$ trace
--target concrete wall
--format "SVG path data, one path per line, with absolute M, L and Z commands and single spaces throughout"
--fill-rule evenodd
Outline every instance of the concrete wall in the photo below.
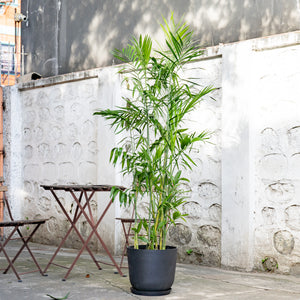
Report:
M 295 163 L 297 159 L 297 146 L 299 135 L 297 130 L 300 120 L 298 83 L 300 79 L 299 66 L 300 49 L 299 44 L 299 32 L 292 34 L 279 35 L 267 38 L 247 41 L 230 45 L 225 45 L 222 50 L 223 59 L 222 86 L 222 203 L 222 264 L 228 266 L 248 269 L 257 268 L 287 272 L 291 271 L 296 272 L 299 260 L 299 217 L 297 211 L 299 204 L 299 173 Z
M 68 223 L 49 191 L 44 191 L 39 185 L 44 184 L 86 184 L 90 183 L 117 184 L 119 179 L 113 168 L 108 162 L 110 149 L 114 144 L 114 137 L 110 129 L 102 130 L 104 121 L 93 116 L 93 112 L 98 108 L 112 107 L 120 101 L 120 97 L 116 91 L 120 90 L 120 83 L 114 69 L 106 69 L 68 75 L 44 81 L 42 85 L 32 88 L 12 88 L 8 97 L 5 118 L 5 141 L 7 182 L 10 186 L 10 197 L 17 217 L 37 218 L 46 216 L 50 218 L 45 227 L 37 233 L 36 240 L 44 243 L 57 244 L 69 227 Z M 100 227 L 107 233 L 103 237 L 113 251 L 116 243 L 114 233 L 115 228 L 113 220 L 117 211 L 110 210 Z M 92 205 L 98 216 L 102 211 L 109 198 L 109 193 L 102 193 L 94 197 Z M 58 193 L 67 211 L 72 211 L 72 198 L 64 193 Z M 76 235 L 71 235 L 65 246 L 74 247 L 80 247 L 80 241 Z M 87 224 L 83 218 L 79 223 L 79 229 L 83 234 L 87 234 Z M 92 240 L 92 247 L 97 248 L 99 246 Z
M 186 174 L 189 179 L 190 198 L 181 208 L 189 214 L 186 221 L 171 229 L 169 235 L 170 243 L 178 245 L 180 261 L 218 265 L 249 270 L 256 269 L 284 272 L 299 273 L 300 255 L 299 199 L 300 193 L 299 171 L 300 133 L 299 85 L 300 77 L 300 31 L 209 48 L 204 59 L 189 65 L 184 74 L 188 77 L 196 77 L 202 85 L 213 84 L 218 88 L 214 93 L 215 100 L 207 98 L 189 118 L 186 126 L 201 131 L 205 129 L 213 132 L 211 143 L 202 144 L 192 153 L 198 162 L 198 167 L 192 172 Z M 125 93 L 125 88 L 120 86 L 121 79 L 116 74 L 117 66 L 64 75 L 27 83 L 6 90 L 5 137 L 6 157 L 5 174 L 10 186 L 10 191 L 15 213 L 21 216 L 49 216 L 50 221 L 37 238 L 44 243 L 54 243 L 67 228 L 50 195 L 38 187 L 43 183 L 127 183 L 108 163 L 109 150 L 116 142 L 114 136 L 103 120 L 92 116 L 93 111 L 99 107 L 111 107 L 119 103 L 121 95 Z M 122 235 L 119 224 L 114 220 L 115 216 L 131 214 L 115 205 L 102 228 L 106 231 L 106 240 L 117 253 L 120 249 Z M 74 236 L 68 242 L 68 246 L 79 246 Z M 99 199 L 95 199 L 95 209 L 100 210 Z M 85 224 L 80 224 L 80 231 L 85 232 Z M 70 208 L 70 199 L 65 199 L 66 206 Z M 186 250 L 192 250 L 191 255 L 187 254 Z
M 115 48 L 122 48 L 132 36 L 147 33 L 159 41 L 159 25 L 162 21 L 161 14 L 168 18 L 173 10 L 177 20 L 182 16 L 195 31 L 195 37 L 201 45 L 206 46 L 218 45 L 220 43 L 227 43 L 296 30 L 300 29 L 300 5 L 299 0 L 280 1 L 276 0 L 233 0 L 229 1 L 205 0 L 173 1 L 175 0 L 153 1 L 124 0 L 120 1 L 104 0 L 100 1 L 92 0 L 74 0 L 70 1 L 52 0 L 22 0 L 22 13 L 28 17 L 28 21 L 22 24 L 22 43 L 25 48 L 25 73 L 36 71 L 44 76 L 49 76 L 111 65 L 114 63 L 110 51 Z
M 255 83 L 257 88 L 252 91 L 258 120 L 253 125 L 253 146 L 255 163 L 254 167 L 256 171 L 254 184 L 255 210 L 257 212 L 254 236 L 254 258 L 256 266 L 263 256 L 276 265 L 283 271 L 289 271 L 289 266 L 294 273 L 299 272 L 300 240 L 300 217 L 299 210 L 300 174 L 299 170 L 300 156 L 300 106 L 299 99 L 300 91 L 299 80 L 300 54 L 298 45 L 282 49 L 270 49 L 259 51 L 266 46 L 258 45 L 254 69 L 258 70 Z
M 198 109 L 191 114 L 185 125 L 193 131 L 199 132 L 203 130 L 208 130 L 211 134 L 210 143 L 203 143 L 198 145 L 191 155 L 199 166 L 192 171 L 186 170 L 184 175 L 191 180 L 185 187 L 190 190 L 189 199 L 182 207 L 182 211 L 189 214 L 186 218 L 186 222 L 181 222 L 179 226 L 170 229 L 169 235 L 171 244 L 175 244 L 179 246 L 179 257 L 182 262 L 203 263 L 217 265 L 221 265 L 221 204 L 222 200 L 221 195 L 221 158 L 222 154 L 221 143 L 221 123 L 222 91 L 221 87 L 222 71 L 222 59 L 220 55 L 212 56 L 219 53 L 210 53 L 209 59 L 189 65 L 189 69 L 185 71 L 185 76 L 192 78 L 197 78 L 197 82 L 202 85 L 213 85 L 218 89 L 210 95 L 213 99 L 208 97 L 199 105 Z M 192 254 L 187 254 L 186 250 L 192 250 Z M 216 48 L 211 50 L 219 50 Z
M 39 185 L 44 184 L 66 184 L 70 183 L 81 184 L 122 184 L 126 186 L 128 180 L 122 178 L 109 162 L 110 149 L 116 145 L 115 137 L 107 122 L 100 117 L 93 116 L 93 112 L 100 108 L 116 106 L 121 100 L 121 96 L 127 94 L 126 86 L 121 86 L 121 78 L 117 75 L 118 67 L 109 67 L 98 69 L 52 77 L 19 85 L 10 89 L 6 97 L 7 107 L 5 115 L 5 138 L 6 150 L 9 154 L 6 158 L 6 177 L 10 187 L 11 199 L 16 215 L 26 217 L 49 217 L 47 224 L 36 234 L 36 241 L 51 244 L 57 244 L 68 229 L 68 223 L 49 191 L 44 191 Z M 187 222 L 170 231 L 170 241 L 180 246 L 180 259 L 184 261 L 193 261 L 220 264 L 221 202 L 221 154 L 219 145 L 221 118 L 220 112 L 221 90 L 217 89 L 212 95 L 216 100 L 208 97 L 190 117 L 187 126 L 199 132 L 204 130 L 215 131 L 211 141 L 216 145 L 200 145 L 193 154 L 199 166 L 193 172 L 186 175 L 192 180 L 188 187 L 191 191 L 191 200 L 183 206 L 183 210 L 190 213 Z M 220 87 L 221 81 L 221 56 L 213 58 L 208 59 L 194 64 L 190 64 L 185 72 L 187 78 L 197 78 L 198 84 Z M 109 246 L 116 254 L 122 247 L 123 234 L 119 221 L 115 221 L 115 216 L 131 216 L 131 209 L 122 209 L 115 205 L 100 227 Z M 217 243 L 210 248 L 206 245 L 199 245 L 199 241 L 212 232 Z M 81 243 L 74 233 L 66 242 L 66 246 L 78 248 Z M 62 192 L 58 194 L 62 199 L 67 211 L 71 211 L 72 199 Z M 99 214 L 102 207 L 103 195 L 94 199 L 94 208 Z M 88 233 L 86 221 L 81 219 L 78 228 L 84 234 Z M 193 256 L 187 256 L 186 251 L 189 247 L 193 249 Z M 101 246 L 93 241 L 92 247 L 101 250 Z M 14 191 L 19 191 L 17 198 Z M 19 122 L 14 124 L 14 118 Z M 16 149 L 12 152 L 13 144 Z

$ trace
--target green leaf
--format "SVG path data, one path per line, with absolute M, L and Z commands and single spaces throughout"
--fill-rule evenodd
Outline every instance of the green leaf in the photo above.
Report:
M 67 299 L 70 293 L 69 291 L 64 297 L 60 298 L 55 297 L 50 295 L 51 294 L 45 294 L 52 299 L 57 300 L 62 300 Z
M 187 249 L 186 252 L 189 256 L 190 255 L 193 253 L 193 250 L 191 249 Z
M 175 220 L 181 217 L 181 213 L 179 211 L 175 211 L 173 214 L 173 220 Z
M 149 243 L 149 240 L 144 236 L 138 236 L 138 239 L 142 241 L 147 244 Z
M 126 193 L 122 192 L 120 192 L 120 196 L 119 200 L 121 204 L 125 204 L 124 203 L 126 204 L 127 200 L 127 196 Z

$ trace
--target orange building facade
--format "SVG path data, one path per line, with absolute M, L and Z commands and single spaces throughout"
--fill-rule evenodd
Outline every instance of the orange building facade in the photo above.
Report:
M 0 85 L 4 86 L 9 85 L 13 85 L 16 83 L 16 79 L 20 76 L 21 68 L 21 20 L 24 21 L 24 15 L 22 20 L 21 9 L 21 0 L 5 0 L 7 1 L 0 0 L 0 68 L 1 80 Z

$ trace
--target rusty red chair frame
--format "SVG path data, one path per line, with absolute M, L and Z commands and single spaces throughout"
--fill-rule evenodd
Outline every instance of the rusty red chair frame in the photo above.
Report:
M 132 218 L 117 218 L 115 219 L 121 221 L 122 226 L 125 239 L 125 242 L 123 247 L 121 259 L 119 267 L 122 268 L 128 268 L 125 266 L 123 266 L 124 259 L 126 252 L 127 247 L 130 245 L 129 242 L 129 237 L 134 235 L 135 234 L 131 233 L 132 224 L 133 224 L 135 220 L 132 216 Z
M 123 266 L 124 259 L 126 252 L 128 246 L 130 246 L 129 239 L 129 237 L 134 236 L 134 234 L 135 233 L 131 232 L 132 226 L 135 222 L 134 215 L 134 211 L 133 209 L 131 218 L 124 218 L 120 217 L 116 218 L 116 220 L 121 221 L 122 226 L 125 239 L 124 247 L 123 247 L 121 259 L 119 267 L 122 268 L 128 268 L 127 266 Z M 138 223 L 140 220 L 141 219 L 137 219 Z M 153 223 L 153 220 L 152 221 Z
M 14 220 L 11 211 L 5 192 L 8 190 L 7 187 L 2 185 L 3 181 L 4 181 L 2 177 L 0 177 L 0 181 L 1 185 L 0 188 L 0 192 L 3 193 L 4 204 L 7 210 L 10 221 L 6 221 L 0 222 L 0 228 L 13 228 L 7 237 L 3 236 L 0 239 L 0 254 L 3 253 L 8 263 L 8 265 L 4 270 L 3 274 L 6 274 L 9 270 L 11 268 L 17 278 L 19 282 L 22 282 L 20 276 L 26 274 L 36 272 L 40 272 L 41 275 L 45 275 L 44 274 L 28 244 L 31 239 L 40 226 L 45 223 L 49 219 L 25 220 Z M 28 252 L 33 261 L 37 268 L 38 269 L 20 273 L 18 273 L 14 265 L 17 259 L 25 248 Z M 15 239 L 19 239 L 22 241 L 22 245 L 18 251 L 13 258 L 10 258 L 8 252 L 5 248 L 10 241 Z M 35 225 L 28 236 L 24 236 L 19 228 L 27 225 Z M 14 239 L 16 233 L 20 236 Z

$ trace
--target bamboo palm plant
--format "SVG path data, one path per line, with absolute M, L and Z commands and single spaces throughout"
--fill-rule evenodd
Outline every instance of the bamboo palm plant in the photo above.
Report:
M 126 137 L 118 147 L 112 149 L 110 158 L 113 164 L 121 163 L 123 175 L 132 175 L 132 186 L 124 191 L 113 189 L 111 194 L 114 200 L 118 194 L 121 205 L 134 205 L 135 211 L 135 224 L 133 228 L 135 233 L 134 246 L 138 250 L 140 239 L 146 244 L 148 249 L 165 249 L 168 227 L 185 216 L 180 212 L 179 208 L 185 201 L 186 190 L 182 188 L 182 181 L 188 181 L 182 174 L 182 168 L 191 168 L 196 165 L 194 160 L 190 157 L 190 152 L 196 142 L 208 140 L 209 136 L 207 132 L 196 133 L 184 128 L 184 122 L 190 112 L 194 110 L 202 99 L 214 89 L 210 86 L 202 87 L 194 82 L 184 79 L 180 76 L 182 69 L 185 65 L 198 59 L 203 53 L 193 40 L 193 34 L 189 27 L 184 22 L 175 23 L 172 15 L 168 23 L 165 18 L 161 26 L 165 36 L 165 45 L 157 50 L 152 50 L 152 39 L 147 35 L 138 39 L 133 38 L 127 46 L 121 50 L 114 50 L 114 56 L 125 64 L 120 72 L 124 73 L 126 83 L 130 86 L 131 97 L 124 97 L 124 105 L 112 110 L 108 109 L 94 112 L 110 121 L 117 134 L 125 133 Z M 148 200 L 148 217 L 142 218 L 139 213 L 137 204 L 141 197 Z M 143 227 L 147 231 L 147 236 L 138 235 Z

